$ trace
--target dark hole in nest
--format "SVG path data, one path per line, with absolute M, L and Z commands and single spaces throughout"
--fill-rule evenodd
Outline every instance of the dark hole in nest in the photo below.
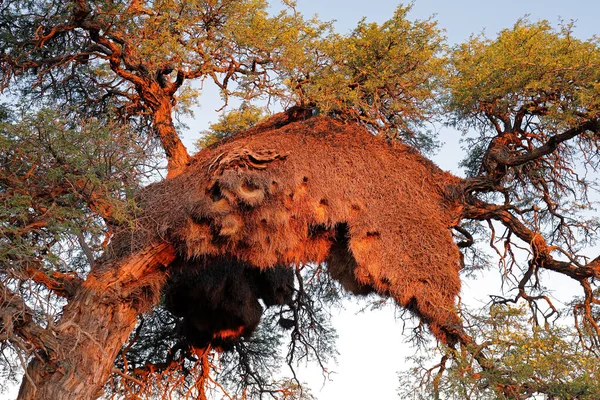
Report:
M 321 236 L 331 230 L 326 227 L 326 226 L 322 224 L 317 224 L 319 225 L 311 225 L 309 228 L 309 236 L 313 237 L 316 236 Z
M 213 220 L 209 218 L 204 215 L 203 210 L 198 209 L 200 208 L 194 208 L 190 214 L 190 216 L 193 222 L 199 225 L 212 226 L 213 224 Z
M 326 261 L 329 273 L 331 277 L 341 283 L 342 287 L 346 290 L 357 295 L 367 295 L 376 291 L 372 286 L 361 283 L 356 279 L 355 272 L 357 267 L 357 263 L 353 255 L 350 250 L 349 243 L 350 236 L 348 223 L 339 223 L 335 225 L 335 230 L 329 255 Z
M 258 185 L 257 185 L 253 182 L 249 181 L 245 181 L 241 186 L 243 190 L 249 192 L 253 192 L 260 189 Z
M 218 183 L 215 183 L 208 189 L 207 194 L 211 199 L 214 202 L 221 200 L 223 196 L 222 192 Z

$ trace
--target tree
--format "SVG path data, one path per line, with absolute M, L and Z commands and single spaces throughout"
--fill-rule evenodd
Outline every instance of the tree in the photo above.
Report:
M 522 21 L 493 40 L 477 37 L 445 54 L 441 33 L 433 21 L 410 21 L 403 6 L 383 25 L 362 23 L 347 36 L 332 34 L 329 24 L 303 18 L 290 2 L 286 11 L 270 17 L 263 1 L 136 2 L 78 0 L 66 3 L 50 1 L 4 2 L 0 14 L 3 87 L 18 96 L 28 110 L 3 114 L 1 194 L 8 223 L 2 223 L 2 337 L 11 356 L 30 360 L 19 398 L 94 398 L 113 373 L 113 393 L 173 390 L 203 397 L 213 381 L 211 346 L 227 346 L 221 340 L 233 337 L 232 376 L 240 376 L 240 397 L 256 383 L 255 395 L 302 396 L 295 380 L 274 387 L 265 384 L 262 344 L 279 340 L 260 331 L 253 339 L 239 338 L 252 321 L 212 329 L 208 347 L 197 349 L 178 328 L 186 319 L 167 305 L 150 310 L 170 288 L 177 264 L 204 275 L 211 265 L 228 268 L 247 283 L 245 302 L 269 301 L 269 277 L 252 278 L 256 269 L 295 265 L 293 296 L 277 302 L 280 311 L 266 310 L 262 321 L 275 331 L 292 330 L 289 359 L 331 353 L 330 331 L 319 314 L 321 299 L 337 299 L 334 280 L 351 293 L 389 296 L 422 320 L 443 344 L 466 351 L 446 353 L 429 388 L 437 393 L 446 371 L 463 378 L 445 364 L 461 365 L 470 356 L 462 385 L 486 385 L 494 395 L 512 397 L 557 392 L 555 387 L 531 384 L 538 376 L 512 372 L 494 358 L 495 347 L 480 348 L 475 344 L 491 334 L 501 350 L 504 338 L 491 328 L 481 334 L 465 330 L 454 304 L 460 286 L 458 270 L 480 254 L 473 246 L 478 233 L 495 245 L 497 228 L 504 225 L 502 261 L 515 280 L 519 295 L 496 303 L 527 301 L 536 327 L 556 310 L 536 281 L 542 269 L 561 274 L 580 282 L 584 296 L 573 303 L 579 335 L 564 346 L 575 354 L 584 345 L 592 360 L 598 347 L 597 298 L 598 261 L 583 257 L 580 245 L 593 238 L 595 222 L 584 219 L 588 185 L 577 173 L 578 163 L 594 169 L 598 129 L 598 41 L 573 39 L 569 25 L 556 31 L 546 23 Z M 178 137 L 172 113 L 185 111 L 196 93 L 188 81 L 208 78 L 221 87 L 224 99 L 235 95 L 247 101 L 266 95 L 295 107 L 201 152 L 192 161 Z M 415 150 L 390 138 L 431 151 L 436 139 L 423 131 L 423 124 L 448 110 L 457 126 L 477 129 L 482 136 L 470 142 L 468 179 L 456 178 L 438 169 Z M 141 189 L 154 167 L 153 136 L 158 138 L 167 159 L 168 179 Z M 328 277 L 319 269 L 299 268 L 308 261 L 327 265 Z M 514 255 L 518 246 L 529 254 L 524 265 Z M 48 112 L 48 104 L 61 104 L 62 112 Z M 547 314 L 539 304 L 545 301 L 552 311 Z M 175 388 L 167 379 L 179 375 Z M 404 273 L 389 267 L 403 264 Z M 548 338 L 564 337 L 549 330 Z M 383 165 L 374 170 L 373 157 Z M 79 148 L 91 151 L 80 157 Z
M 517 22 L 513 28 L 503 30 L 494 41 L 478 35 L 453 49 L 450 55 L 452 70 L 447 82 L 446 108 L 452 113 L 452 123 L 459 127 L 475 129 L 480 135 L 468 139 L 468 157 L 463 162 L 470 176 L 465 183 L 465 208 L 462 218 L 466 221 L 485 221 L 491 231 L 485 235 L 499 256 L 506 284 L 515 287 L 515 297 L 494 296 L 492 318 L 505 318 L 508 324 L 522 324 L 509 307 L 506 315 L 502 306 L 523 302 L 528 305 L 534 330 L 533 338 L 518 327 L 506 332 L 497 332 L 497 321 L 491 320 L 490 331 L 473 332 L 487 341 L 491 353 L 516 353 L 520 343 L 527 343 L 523 351 L 536 342 L 552 346 L 568 366 L 569 357 L 577 357 L 582 364 L 596 362 L 598 329 L 597 316 L 598 290 L 595 284 L 599 272 L 598 260 L 585 253 L 589 245 L 595 243 L 598 220 L 587 212 L 594 206 L 589 192 L 594 190 L 595 182 L 586 179 L 586 171 L 595 171 L 599 129 L 598 76 L 597 67 L 600 57 L 597 37 L 584 41 L 572 37 L 571 24 L 553 29 L 545 20 L 533 23 L 525 19 Z M 514 371 L 514 366 L 506 365 L 506 370 L 484 378 L 490 386 L 509 398 L 528 397 L 544 392 L 552 398 L 597 398 L 597 387 L 588 384 L 596 374 L 595 368 L 584 368 L 581 374 L 556 388 L 557 378 L 523 376 L 523 370 Z M 582 296 L 573 299 L 571 311 L 577 332 L 575 343 L 561 328 L 543 331 L 560 313 L 547 293 L 540 276 L 544 271 L 550 271 L 573 279 L 581 286 Z M 459 391 L 458 398 L 464 398 L 469 391 L 474 398 L 489 396 L 474 384 L 454 379 L 450 384 L 466 385 L 467 390 Z M 471 379 L 471 361 L 463 359 L 457 366 L 461 379 Z M 537 368 L 541 375 L 547 370 L 546 359 L 533 357 L 528 366 Z M 521 262 L 519 254 L 524 250 L 527 256 L 526 262 Z
M 532 329 L 528 314 L 531 312 L 522 305 L 518 307 L 501 304 L 494 304 L 486 315 L 474 315 L 472 320 L 481 330 L 472 330 L 473 335 L 486 343 L 486 351 L 489 357 L 498 360 L 502 360 L 502 370 L 479 370 L 472 357 L 450 351 L 445 353 L 445 357 L 454 361 L 443 367 L 448 369 L 442 374 L 437 374 L 438 365 L 432 369 L 426 365 L 429 363 L 418 356 L 413 357 L 415 367 L 405 371 L 400 379 L 404 382 L 402 394 L 403 398 L 428 399 L 437 392 L 443 393 L 444 398 L 459 399 L 531 398 L 535 395 L 543 394 L 552 399 L 592 399 L 598 397 L 598 356 L 592 351 L 582 348 L 579 336 L 571 329 L 557 324 L 545 327 L 537 326 Z M 507 387 L 507 376 L 519 385 Z M 435 372 L 435 379 L 429 378 Z
M 265 118 L 264 112 L 260 107 L 243 104 L 239 110 L 233 110 L 227 113 L 221 115 L 218 122 L 210 125 L 209 130 L 202 133 L 202 137 L 196 142 L 197 149 L 203 149 L 225 138 L 233 136 L 250 128 L 258 123 Z

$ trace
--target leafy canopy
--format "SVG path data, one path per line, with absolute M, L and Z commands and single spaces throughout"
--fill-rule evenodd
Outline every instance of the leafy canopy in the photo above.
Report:
M 434 21 L 409 20 L 410 7 L 399 6 L 389 21 L 379 24 L 361 21 L 355 30 L 345 35 L 333 33 L 332 26 L 315 18 L 305 19 L 289 1 L 280 13 L 270 16 L 265 0 L 226 0 L 130 2 L 112 0 L 82 1 L 64 4 L 53 0 L 32 1 L 8 0 L 0 13 L 2 64 L 0 79 L 3 87 L 15 87 L 9 83 L 15 77 L 24 95 L 42 101 L 51 101 L 99 110 L 108 103 L 127 115 L 150 115 L 157 112 L 163 99 L 177 98 L 176 112 L 188 112 L 200 93 L 196 86 L 189 85 L 190 81 L 210 79 L 220 88 L 225 102 L 233 95 L 247 101 L 256 98 L 271 98 L 286 105 L 293 104 L 314 107 L 322 112 L 365 123 L 375 131 L 394 137 L 401 137 L 430 151 L 434 142 L 423 131 L 424 122 L 433 119 L 437 112 L 435 98 L 439 91 L 438 79 L 443 69 L 442 53 L 444 37 Z
M 292 80 L 298 87 L 292 86 L 301 102 L 313 104 L 323 112 L 338 115 L 342 118 L 363 122 L 379 134 L 395 138 L 399 137 L 426 150 L 432 150 L 434 144 L 430 135 L 423 134 L 424 122 L 435 120 L 439 112 L 435 99 L 440 90 L 439 79 L 443 74 L 444 62 L 441 54 L 444 49 L 444 38 L 435 21 L 408 20 L 409 7 L 400 6 L 389 20 L 381 24 L 367 22 L 363 19 L 349 35 L 333 34 L 321 43 L 314 64 L 308 64 L 311 69 Z
M 235 109 L 220 115 L 218 121 L 210 125 L 208 130 L 201 133 L 202 137 L 197 140 L 195 144 L 198 149 L 207 147 L 225 138 L 230 137 L 247 129 L 257 124 L 266 117 L 263 109 L 257 106 L 243 104 L 239 109 Z
M 582 348 L 578 336 L 570 328 L 560 325 L 531 328 L 528 318 L 528 311 L 522 306 L 495 305 L 490 308 L 487 314 L 473 316 L 471 333 L 485 344 L 485 349 L 489 357 L 502 362 L 502 368 L 498 370 L 482 370 L 469 353 L 452 352 L 445 354 L 453 360 L 444 371 L 423 366 L 427 361 L 421 356 L 410 357 L 415 366 L 401 374 L 401 381 L 404 388 L 400 391 L 404 399 L 429 399 L 442 392 L 446 400 L 531 398 L 542 393 L 551 398 L 564 399 L 597 399 L 600 395 L 600 372 L 598 355 L 588 349 Z M 505 390 L 509 382 L 513 385 L 509 392 Z M 437 379 L 429 379 L 427 375 L 437 375 Z M 420 381 L 428 381 L 427 385 L 421 385 Z
M 450 94 L 448 107 L 454 114 L 457 122 L 471 126 L 477 122 L 484 122 L 492 129 L 496 128 L 495 122 L 507 124 L 512 118 L 516 128 L 520 117 L 536 116 L 535 122 L 542 129 L 556 132 L 600 115 L 600 39 L 594 38 L 583 40 L 573 37 L 572 25 L 565 25 L 556 30 L 547 21 L 531 22 L 521 18 L 512 29 L 503 29 L 494 40 L 479 36 L 473 37 L 467 42 L 456 47 L 452 53 L 452 74 L 447 83 Z

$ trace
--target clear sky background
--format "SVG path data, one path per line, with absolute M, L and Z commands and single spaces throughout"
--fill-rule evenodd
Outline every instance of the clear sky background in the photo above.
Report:
M 402 322 L 396 320 L 394 308 L 390 306 L 381 310 L 358 313 L 362 306 L 350 303 L 332 318 L 339 335 L 338 348 L 340 354 L 337 365 L 329 365 L 333 372 L 326 382 L 317 368 L 311 367 L 301 370 L 299 378 L 307 383 L 319 400 L 364 399 L 390 400 L 399 398 L 396 392 L 399 385 L 397 372 L 405 366 L 405 357 L 414 353 L 415 349 L 406 343 L 407 333 L 402 333 Z M 545 19 L 555 25 L 563 21 L 576 20 L 575 36 L 586 39 L 599 34 L 600 0 L 573 0 L 569 1 L 549 0 L 506 0 L 502 1 L 468 0 L 417 0 L 410 15 L 413 19 L 425 19 L 433 16 L 444 30 L 450 45 L 463 42 L 472 34 L 484 33 L 491 39 L 502 29 L 511 27 L 519 18 L 526 16 L 533 21 Z M 309 17 L 317 13 L 321 20 L 335 20 L 337 32 L 348 33 L 363 16 L 369 21 L 382 22 L 389 18 L 399 3 L 391 0 L 297 0 L 297 10 Z M 500 292 L 500 280 L 497 272 L 493 271 L 477 278 L 463 281 L 463 300 L 471 304 L 488 302 L 488 294 Z M 448 128 L 441 128 L 439 134 L 445 144 L 433 160 L 444 169 L 459 173 L 457 165 L 461 155 L 459 142 L 460 133 Z M 206 96 L 186 138 L 186 143 L 191 143 L 197 136 L 197 132 L 207 127 L 208 121 L 215 121 L 217 116 L 212 110 L 219 107 L 217 95 L 207 90 Z M 551 277 L 564 294 L 571 282 L 556 282 L 556 277 Z M 278 5 L 274 2 L 273 9 L 278 9 Z

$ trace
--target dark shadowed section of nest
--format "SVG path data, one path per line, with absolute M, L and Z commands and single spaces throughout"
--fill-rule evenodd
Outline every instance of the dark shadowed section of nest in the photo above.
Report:
M 259 298 L 266 307 L 291 303 L 294 284 L 294 271 L 284 266 L 276 266 L 266 269 L 253 268 L 247 264 L 234 259 L 223 257 L 203 257 L 193 261 L 178 258 L 170 267 L 170 275 L 164 288 L 166 308 L 174 315 L 181 318 L 178 330 L 189 345 L 198 348 L 204 348 L 210 344 L 223 350 L 230 350 L 233 343 L 241 338 L 248 338 L 258 326 L 263 312 Z
M 188 170 L 180 176 L 148 187 L 141 195 L 141 228 L 138 233 L 122 235 L 119 242 L 129 248 L 140 242 L 168 240 L 177 247 L 182 261 L 210 257 L 230 257 L 260 269 L 311 262 L 327 264 L 330 274 L 348 290 L 355 293 L 377 292 L 394 298 L 400 305 L 408 308 L 426 322 L 437 337 L 448 344 L 456 343 L 460 334 L 460 320 L 455 311 L 455 299 L 460 289 L 459 272 L 461 259 L 451 231 L 460 211 L 460 202 L 450 196 L 452 186 L 460 180 L 443 171 L 410 147 L 375 137 L 357 124 L 345 124 L 327 117 L 319 116 L 293 122 L 289 113 L 279 115 L 266 123 L 197 154 Z

